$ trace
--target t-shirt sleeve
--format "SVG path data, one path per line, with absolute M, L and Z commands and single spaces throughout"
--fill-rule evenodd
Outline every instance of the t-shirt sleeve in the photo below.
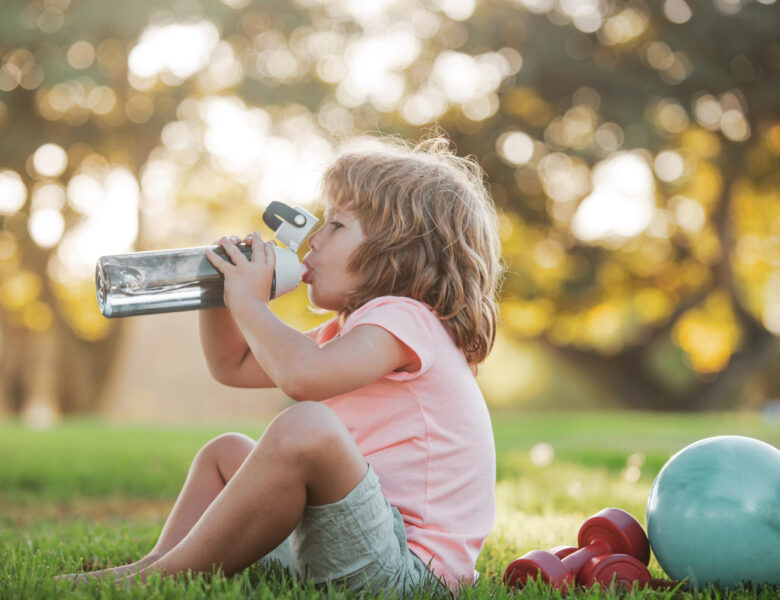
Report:
M 337 327 L 337 321 L 335 317 L 310 330 L 303 333 L 315 341 L 320 346 L 331 339 L 333 336 Z
M 415 379 L 423 374 L 432 366 L 435 357 L 434 346 L 435 335 L 434 328 L 437 317 L 425 304 L 409 298 L 393 297 L 381 297 L 370 301 L 361 307 L 348 318 L 341 333 L 343 335 L 356 326 L 366 324 L 378 325 L 388 331 L 405 344 L 416 354 L 421 364 L 420 368 L 412 372 L 401 371 L 388 373 L 384 378 L 400 381 Z

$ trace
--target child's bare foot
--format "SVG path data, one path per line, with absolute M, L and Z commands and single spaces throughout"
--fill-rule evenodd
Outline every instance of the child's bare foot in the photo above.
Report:
M 91 579 L 120 578 L 128 574 L 132 574 L 157 561 L 163 555 L 148 555 L 143 558 L 133 563 L 116 567 L 88 572 L 58 575 L 53 578 L 56 580 L 67 580 L 72 582 L 76 585 L 85 583 Z
M 160 574 L 163 578 L 167 575 L 165 570 L 153 564 L 152 565 L 148 565 L 144 568 L 138 569 L 119 578 L 114 581 L 115 587 L 130 590 L 137 584 L 143 584 L 146 582 L 147 578 L 155 574 Z
M 68 581 L 72 583 L 73 588 L 88 582 L 90 578 L 88 574 L 76 573 L 74 574 L 66 574 L 55 576 L 54 579 L 56 581 Z

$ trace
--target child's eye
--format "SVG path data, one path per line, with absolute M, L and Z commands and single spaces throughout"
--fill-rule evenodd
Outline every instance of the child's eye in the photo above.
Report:
M 334 221 L 331 221 L 330 224 L 337 228 L 341 227 L 343 225 L 339 223 Z

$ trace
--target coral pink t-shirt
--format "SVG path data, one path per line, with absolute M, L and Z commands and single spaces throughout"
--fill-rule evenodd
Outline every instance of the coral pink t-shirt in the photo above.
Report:
M 382 296 L 371 300 L 351 314 L 339 332 L 336 317 L 307 333 L 320 346 L 362 324 L 381 326 L 411 348 L 420 360 L 421 368 L 414 372 L 392 372 L 365 387 L 322 401 L 337 413 L 378 475 L 384 497 L 398 509 L 404 520 L 409 548 L 453 589 L 476 581 L 475 562 L 494 523 L 495 509 L 495 449 L 491 424 L 484 399 L 466 359 L 432 309 L 426 304 L 406 297 Z

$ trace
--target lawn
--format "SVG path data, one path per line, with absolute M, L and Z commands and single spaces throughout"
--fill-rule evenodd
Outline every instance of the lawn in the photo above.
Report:
M 174 428 L 110 424 L 95 420 L 71 420 L 47 431 L 32 431 L 16 422 L 0 423 L 0 598 L 56 598 L 70 594 L 68 585 L 51 580 L 53 574 L 120 564 L 139 558 L 152 546 L 186 474 L 190 459 L 201 445 L 219 433 L 233 429 L 258 437 L 264 426 L 260 423 L 239 427 L 191 427 Z M 644 525 L 646 501 L 654 476 L 673 453 L 697 439 L 722 434 L 748 435 L 780 447 L 780 423 L 745 414 L 687 416 L 627 413 L 590 413 L 555 415 L 493 413 L 498 458 L 497 523 L 478 561 L 481 583 L 460 595 L 464 598 L 555 598 L 561 595 L 543 586 L 531 586 L 519 593 L 505 589 L 500 578 L 509 561 L 530 550 L 575 543 L 577 531 L 584 518 L 608 506 L 619 507 L 635 515 Z M 263 573 L 252 567 L 236 577 L 158 579 L 128 591 L 115 589 L 111 583 L 94 582 L 69 596 L 75 598 L 289 598 L 350 597 L 336 587 L 323 592 L 288 579 L 284 572 Z M 780 589 L 747 587 L 725 593 L 712 587 L 700 591 L 656 592 L 649 591 L 619 592 L 578 590 L 576 598 L 780 598 Z M 649 566 L 656 578 L 664 575 L 654 558 Z

